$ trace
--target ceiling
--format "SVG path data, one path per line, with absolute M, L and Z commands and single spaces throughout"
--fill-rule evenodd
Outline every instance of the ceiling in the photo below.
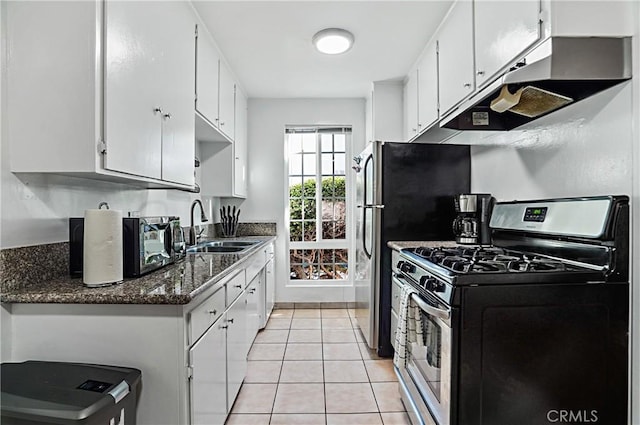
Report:
M 410 1 L 220 1 L 203 1 L 194 0 L 193 4 L 212 35 L 224 57 L 249 97 L 270 98 L 365 97 L 370 90 L 370 84 L 374 81 L 403 78 L 414 63 L 451 5 L 452 0 Z M 355 34 L 355 43 L 351 50 L 341 55 L 324 55 L 314 50 L 310 40 L 316 32 L 329 27 L 343 28 Z

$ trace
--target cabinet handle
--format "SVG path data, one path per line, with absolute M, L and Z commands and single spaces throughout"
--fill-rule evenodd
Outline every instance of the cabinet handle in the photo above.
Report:
M 220 122 L 221 127 L 222 126 L 225 125 L 225 122 Z
M 253 289 L 249 290 L 250 295 L 251 294 L 254 294 L 255 293 L 255 289 Z
M 471 86 L 471 84 L 470 83 L 466 83 L 462 86 L 464 86 L 464 88 L 470 88 Z
M 221 324 L 220 329 L 227 329 L 228 327 L 228 325 L 222 325 Z
M 422 126 L 423 125 L 419 123 L 418 126 L 418 128 L 421 128 Z
M 234 285 L 234 288 L 242 289 L 242 285 Z
M 217 118 L 213 119 L 217 122 L 219 121 L 219 118 Z
M 163 118 L 167 119 L 171 119 L 171 117 L 172 117 L 170 113 L 167 113 L 163 115 Z
M 417 129 L 416 128 L 412 128 L 413 133 L 414 132 L 417 132 Z
M 154 113 L 162 113 L 162 111 L 161 107 L 157 107 L 154 109 Z
M 217 314 L 217 310 L 213 309 L 215 310 L 209 310 L 208 313 L 213 315 Z
M 478 70 L 477 73 L 477 75 L 481 76 L 485 74 L 485 72 L 481 70 Z
M 231 319 L 227 319 L 227 323 L 234 323 L 234 318 L 229 318 Z

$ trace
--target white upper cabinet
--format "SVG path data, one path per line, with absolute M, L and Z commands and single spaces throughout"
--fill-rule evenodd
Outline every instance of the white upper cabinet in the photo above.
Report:
M 370 104 L 367 106 L 368 112 L 366 119 L 369 128 L 369 140 L 375 140 L 395 142 L 401 142 L 405 140 L 404 135 L 403 108 L 403 82 L 400 80 L 385 80 L 373 82 L 372 86 L 371 97 L 366 101 Z
M 107 147 L 104 168 L 189 185 L 194 185 L 193 167 L 195 151 L 193 113 L 195 67 L 194 52 L 195 19 L 189 8 L 178 2 L 165 2 L 155 3 L 114 1 L 105 3 L 106 38 L 105 43 L 105 140 Z M 141 155 L 131 155 L 138 151 Z
M 475 87 L 474 70 L 473 29 L 473 3 L 469 1 L 457 1 L 451 8 L 440 29 L 438 38 L 439 48 L 439 86 L 440 116 L 445 115 L 457 104 L 474 91 Z
M 479 89 L 486 83 L 492 81 L 503 67 L 516 59 L 521 54 L 541 38 L 540 9 L 540 0 L 499 1 L 491 0 L 475 0 L 474 5 L 476 80 L 476 84 Z
M 418 67 L 418 131 L 421 131 L 429 127 L 438 120 L 438 70 L 437 41 L 434 39 L 428 44 L 420 61 Z
M 410 140 L 418 134 L 418 75 L 417 70 L 414 70 L 408 74 L 404 86 L 404 106 L 405 122 L 404 127 L 405 131 L 405 139 Z
M 219 118 L 218 125 L 221 132 L 222 132 L 232 140 L 234 139 L 235 102 L 235 81 L 231 72 L 224 62 L 220 61 L 219 96 Z
M 148 187 L 192 188 L 194 184 L 194 131 L 193 114 L 195 50 L 194 42 L 195 16 L 189 5 L 181 2 L 163 2 L 159 3 L 110 1 L 102 2 L 11 2 L 7 4 L 8 74 L 7 116 L 10 123 L 8 137 L 11 148 L 11 172 L 53 173 L 139 184 Z
M 208 33 L 199 24 L 197 36 L 197 48 L 196 91 L 197 95 L 196 106 L 196 110 L 213 125 L 217 125 L 218 113 L 219 91 L 219 55 Z

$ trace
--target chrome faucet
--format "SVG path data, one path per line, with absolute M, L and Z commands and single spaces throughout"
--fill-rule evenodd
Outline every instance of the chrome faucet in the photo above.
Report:
M 196 232 L 194 224 L 194 210 L 196 205 L 199 205 L 201 213 L 201 219 L 200 217 L 201 222 L 207 222 L 208 218 L 206 217 L 202 203 L 199 199 L 195 199 L 191 205 L 190 216 L 189 239 L 189 245 L 194 245 L 197 243 L 197 239 Z

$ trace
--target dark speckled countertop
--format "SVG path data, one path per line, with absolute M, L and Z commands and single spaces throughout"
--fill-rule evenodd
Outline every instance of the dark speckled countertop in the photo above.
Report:
M 183 259 L 174 264 L 138 278 L 127 278 L 121 283 L 99 288 L 89 288 L 83 285 L 81 278 L 62 278 L 46 281 L 20 289 L 9 290 L 0 294 L 0 302 L 7 303 L 61 303 L 84 304 L 172 304 L 176 305 L 187 304 L 195 297 L 210 288 L 226 276 L 240 268 L 245 259 L 249 257 L 270 241 L 275 240 L 274 236 L 254 236 L 237 239 L 246 240 L 258 240 L 262 242 L 241 253 L 221 254 L 211 254 L 207 253 L 189 254 Z

